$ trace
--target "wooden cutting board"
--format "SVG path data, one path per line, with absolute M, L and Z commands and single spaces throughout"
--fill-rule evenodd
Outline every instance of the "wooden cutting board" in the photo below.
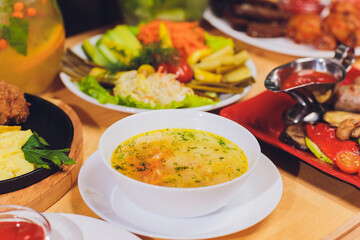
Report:
M 75 160 L 76 164 L 70 166 L 66 166 L 59 171 L 53 174 L 41 181 L 26 188 L 13 192 L 0 195 L 0 205 L 10 205 L 8 204 L 27 206 L 41 212 L 45 210 L 53 204 L 65 194 L 73 185 L 77 179 L 79 171 L 83 162 L 83 141 L 81 123 L 79 118 L 72 108 L 60 100 L 52 99 L 46 99 L 59 107 L 68 115 L 72 122 L 74 129 L 74 135 L 70 150 L 69 157 Z

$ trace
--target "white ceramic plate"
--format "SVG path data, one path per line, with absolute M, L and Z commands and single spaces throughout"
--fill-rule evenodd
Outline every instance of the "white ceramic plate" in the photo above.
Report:
M 303 57 L 321 57 L 330 58 L 334 57 L 334 51 L 324 51 L 315 49 L 313 46 L 302 44 L 296 44 L 290 39 L 282 37 L 276 38 L 254 38 L 247 35 L 246 33 L 234 30 L 226 21 L 216 16 L 212 13 L 210 9 L 206 9 L 203 16 L 209 23 L 221 31 L 233 37 L 250 45 L 254 46 L 271 51 L 288 55 Z M 356 56 L 360 55 L 360 47 L 356 47 L 355 52 Z
M 133 234 L 117 226 L 111 224 L 102 220 L 85 216 L 73 214 L 57 213 L 42 213 L 49 221 L 51 225 L 52 231 L 52 240 L 95 240 L 104 239 L 108 240 L 112 239 L 133 240 L 141 240 L 140 238 Z
M 73 93 L 84 100 L 99 106 L 118 111 L 129 113 L 138 113 L 148 111 L 152 111 L 148 109 L 143 109 L 112 104 L 106 103 L 108 104 L 103 104 L 99 103 L 96 99 L 91 97 L 80 91 L 77 84 L 71 81 L 70 77 L 66 73 L 61 73 L 60 77 L 65 86 Z M 208 111 L 220 108 L 236 102 L 248 93 L 252 89 L 252 84 L 244 89 L 243 93 L 239 94 L 220 94 L 219 97 L 220 101 L 213 105 L 207 105 L 198 107 L 190 108 L 194 110 Z M 250 59 L 245 63 L 250 69 L 254 78 L 256 79 L 257 74 L 255 65 L 251 59 Z M 86 59 L 86 56 L 81 47 L 81 43 L 73 47 L 72 50 L 77 54 L 82 57 Z M 102 35 L 97 35 L 90 38 L 90 41 L 93 45 Z
M 253 173 L 238 192 L 228 205 L 213 213 L 200 217 L 184 219 L 170 218 L 154 214 L 146 211 L 138 207 L 123 196 L 121 190 L 116 186 L 100 158 L 99 152 L 95 152 L 84 163 L 80 171 L 78 179 L 78 184 L 81 196 L 89 207 L 99 216 L 110 223 L 117 225 L 131 232 L 142 235 L 156 238 L 179 239 L 203 239 L 217 237 L 240 231 L 252 226 L 259 222 L 269 215 L 277 206 L 281 198 L 283 190 L 283 185 L 281 177 L 275 165 L 263 154 L 261 159 Z

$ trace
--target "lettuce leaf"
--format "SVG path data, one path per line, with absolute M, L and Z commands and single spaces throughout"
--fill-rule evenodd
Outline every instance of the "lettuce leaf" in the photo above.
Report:
M 118 95 L 114 96 L 106 89 L 99 84 L 95 77 L 94 77 L 89 74 L 85 77 L 78 84 L 80 90 L 86 94 L 98 100 L 102 104 L 109 103 L 131 107 L 145 109 L 165 109 L 188 108 L 197 107 L 217 103 L 214 100 L 196 95 L 187 95 L 181 102 L 173 101 L 169 104 L 163 105 L 157 104 L 154 106 L 149 103 L 146 103 L 139 100 L 135 99 L 130 96 L 122 96 Z
M 171 103 L 164 105 L 157 104 L 153 106 L 149 103 L 145 103 L 141 101 L 135 99 L 130 96 L 123 97 L 119 96 L 120 100 L 120 105 L 123 105 L 131 107 L 146 109 L 168 109 L 185 108 L 189 108 L 202 106 L 207 105 L 213 104 L 217 103 L 215 101 L 205 97 L 201 97 L 197 95 L 192 95 L 188 94 L 181 102 L 173 101 Z
M 86 94 L 98 100 L 100 104 L 101 103 L 104 104 L 106 103 L 119 104 L 120 100 L 118 96 L 114 96 L 110 94 L 110 92 L 101 86 L 98 82 L 95 77 L 94 77 L 89 74 L 85 77 L 82 80 L 78 85 L 79 89 Z
M 181 101 L 182 107 L 183 108 L 201 107 L 200 106 L 215 104 L 217 102 L 209 98 L 203 97 L 196 95 L 186 95 L 186 97 Z

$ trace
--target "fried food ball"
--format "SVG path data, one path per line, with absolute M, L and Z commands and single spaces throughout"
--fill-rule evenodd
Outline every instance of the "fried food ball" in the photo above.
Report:
M 321 28 L 321 21 L 322 21 L 321 17 L 315 14 L 299 14 L 294 16 L 289 20 L 286 31 L 287 36 L 292 39 L 297 43 L 313 44 L 313 43 L 317 38 L 323 34 L 323 32 Z
M 315 47 L 316 48 L 320 50 L 332 50 L 336 48 L 337 44 L 337 42 L 335 38 L 329 34 L 324 33 L 324 34 L 315 39 L 313 43 Z
M 323 24 L 322 26 L 325 32 L 335 37 L 338 41 L 346 44 L 350 46 L 355 47 L 360 45 L 360 10 L 355 7 L 357 6 L 350 2 L 336 2 L 332 4 L 330 15 L 324 18 Z
M 360 4 L 360 2 L 356 0 L 337 0 L 331 4 L 330 11 L 332 13 L 339 13 L 347 15 L 348 14 L 352 14 L 359 15 L 360 13 L 360 8 L 359 10 Z
M 323 24 L 323 29 L 328 33 L 336 37 L 336 39 L 340 41 L 341 42 L 346 42 L 349 37 L 354 31 L 356 28 L 354 22 L 348 21 L 346 16 L 345 18 L 344 15 L 337 13 L 331 13 L 324 19 Z
M 3 80 L 0 80 L 0 125 L 11 124 L 19 124 L 26 121 L 29 114 L 29 109 L 28 104 L 25 99 L 24 94 L 19 88 L 15 86 L 10 84 Z

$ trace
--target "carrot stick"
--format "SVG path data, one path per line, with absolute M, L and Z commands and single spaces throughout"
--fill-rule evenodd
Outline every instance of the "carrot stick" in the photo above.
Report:
M 193 52 L 197 50 L 202 48 L 206 48 L 204 36 L 204 29 L 200 28 L 197 22 L 174 22 L 166 20 L 155 20 L 144 25 L 140 26 L 139 34 L 137 36 L 139 40 L 145 44 L 152 42 L 159 42 L 159 26 L 160 22 L 163 22 L 168 30 L 175 48 L 179 49 L 185 56 L 184 57 L 188 56 Z

